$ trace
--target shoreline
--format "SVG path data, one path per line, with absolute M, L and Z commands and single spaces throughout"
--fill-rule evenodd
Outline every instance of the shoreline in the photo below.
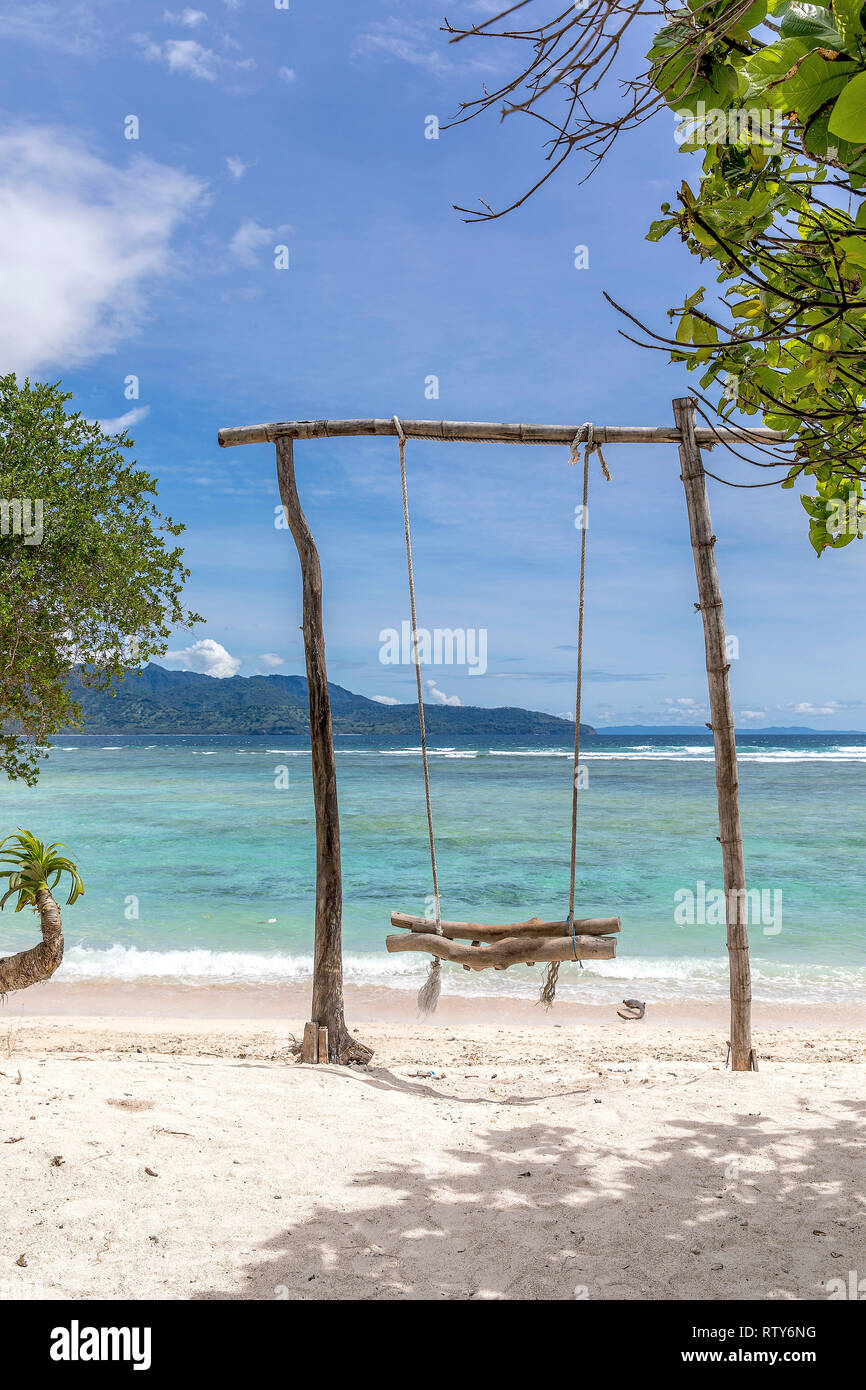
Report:
M 142 981 L 69 982 L 53 981 L 7 997 L 0 1007 L 0 1038 L 5 1024 L 39 1018 L 138 1020 L 174 1020 L 276 1024 L 309 1018 L 310 994 L 309 984 L 180 986 Z M 515 1027 L 545 1030 L 568 1026 L 591 1027 L 626 1036 L 661 1029 L 722 1033 L 726 1039 L 729 1016 L 728 1000 L 668 1000 L 655 1002 L 646 993 L 647 1011 L 643 1021 L 621 1021 L 616 1015 L 623 1002 L 614 992 L 608 1004 L 583 1003 L 570 998 L 558 1000 L 548 1013 L 532 999 L 503 996 L 467 996 L 442 994 L 435 1014 L 422 1020 L 418 1015 L 415 991 L 347 984 L 344 989 L 346 1016 L 350 1026 L 390 1023 L 433 1031 L 454 1026 Z M 866 1002 L 833 1006 L 811 1003 L 788 1005 L 753 1001 L 753 1030 L 760 1041 L 761 1031 L 866 1032 Z
M 493 1065 L 501 1076 L 531 1076 L 533 1085 L 553 1094 L 565 1076 L 595 1072 L 599 1063 L 612 1072 L 665 1064 L 679 1069 L 697 1064 L 712 1071 L 727 1072 L 727 1029 L 708 1025 L 704 1028 L 660 1025 L 648 1027 L 591 1023 L 529 1024 L 503 1019 L 471 1023 L 450 1021 L 431 1028 L 426 1022 L 366 1021 L 349 1017 L 350 1030 L 375 1051 L 369 1068 L 321 1068 L 338 1074 L 359 1076 L 408 1065 L 447 1070 L 436 1079 L 473 1077 L 467 1066 L 488 1074 Z M 16 1058 L 94 1060 L 98 1057 L 156 1059 L 166 1056 L 268 1062 L 292 1069 L 300 1063 L 292 1049 L 303 1037 L 304 1014 L 296 1013 L 286 1017 L 224 1018 L 159 1015 L 23 1015 L 0 1019 L 0 1077 L 10 1075 L 2 1065 L 14 1067 Z M 866 1065 L 866 1030 L 851 1027 L 807 1028 L 788 1026 L 761 1030 L 755 1034 L 756 1051 L 766 1077 L 792 1066 L 819 1071 L 828 1064 Z

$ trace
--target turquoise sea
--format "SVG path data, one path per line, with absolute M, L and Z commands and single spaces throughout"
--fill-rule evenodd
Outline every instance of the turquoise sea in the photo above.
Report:
M 283 737 L 101 736 L 67 736 L 52 750 L 35 789 L 7 783 L 0 792 L 0 824 L 5 834 L 20 825 L 70 846 L 86 881 L 86 896 L 63 913 L 67 948 L 60 980 L 160 981 L 199 990 L 209 984 L 303 981 L 310 977 L 314 889 L 314 833 L 309 754 L 302 740 Z M 562 968 L 559 995 L 600 1004 L 633 992 L 655 1000 L 722 998 L 728 986 L 724 931 L 701 906 L 722 886 L 711 740 L 700 736 L 592 737 L 583 740 L 578 880 L 578 915 L 621 915 L 623 926 L 617 961 Z M 764 893 L 764 914 L 756 907 L 751 932 L 755 998 L 769 1001 L 843 1004 L 866 996 L 863 839 L 866 822 L 866 734 L 798 737 L 744 736 L 739 739 L 742 813 L 749 884 Z M 443 913 L 449 918 L 499 921 L 566 915 L 570 824 L 570 749 L 505 741 L 435 748 L 431 760 Z M 347 981 L 414 991 L 422 977 L 427 957 L 385 954 L 390 910 L 424 911 L 430 883 L 419 750 L 348 736 L 337 741 L 344 880 L 344 943 Z M 450 993 L 535 995 L 542 969 L 476 973 L 447 967 L 445 987 Z M 10 904 L 0 917 L 0 954 L 32 944 L 35 924 L 29 913 L 13 915 Z

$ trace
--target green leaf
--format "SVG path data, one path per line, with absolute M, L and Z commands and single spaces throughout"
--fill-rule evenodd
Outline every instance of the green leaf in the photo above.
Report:
M 752 30 L 762 23 L 768 11 L 767 0 L 757 0 L 740 16 L 735 25 L 725 31 L 735 38 L 747 39 L 750 35 Z M 697 0 L 690 7 L 697 10 L 701 10 L 706 8 L 702 0 Z M 729 8 L 733 8 L 739 0 L 735 0 Z M 724 19 L 724 12 L 720 17 Z
M 801 504 L 809 515 L 814 519 L 826 522 L 827 514 L 827 506 L 823 499 L 801 494 L 799 497 Z
M 835 151 L 834 158 L 844 165 L 849 166 L 857 161 L 859 154 L 858 146 L 829 133 L 830 111 L 825 111 L 810 120 L 804 132 L 803 141 L 806 150 L 820 159 L 830 157 L 832 151 Z
M 866 144 L 866 72 L 860 72 L 848 82 L 835 104 L 829 120 L 829 128 L 830 132 L 856 144 Z
M 695 344 L 706 345 L 716 344 L 718 340 L 717 331 L 714 325 L 697 316 L 693 316 L 693 340 Z M 708 355 L 702 355 L 698 353 L 698 361 L 708 360 Z
M 652 222 L 648 233 L 646 234 L 645 239 L 649 241 L 657 241 L 669 233 L 673 227 L 677 225 L 677 218 L 670 217 Z
M 866 236 L 852 236 L 839 239 L 838 246 L 846 261 L 851 263 L 861 270 L 866 270 Z
M 866 35 L 866 29 L 863 18 L 864 0 L 833 0 L 833 9 L 836 26 L 845 41 L 846 47 L 852 53 L 863 46 L 863 40 Z
M 829 10 L 822 6 L 806 3 L 801 0 L 797 0 L 789 5 L 782 18 L 780 26 L 783 37 L 807 37 L 816 41 L 812 46 L 832 47 L 842 51 L 844 43 Z
M 812 520 L 809 524 L 809 540 L 819 557 L 823 551 L 830 544 L 830 534 L 828 533 L 825 520 Z
M 847 61 L 829 61 L 816 53 L 812 53 L 799 64 L 793 76 L 775 89 L 772 99 L 781 103 L 779 110 L 794 110 L 801 121 L 805 122 L 824 105 L 838 97 L 856 68 L 854 63 Z
M 763 93 L 770 83 L 776 82 L 787 74 L 797 61 L 812 51 L 812 45 L 803 38 L 788 38 L 773 43 L 751 57 L 745 65 L 743 70 L 747 81 L 746 100 Z M 774 105 L 772 93 L 768 93 L 768 98 Z

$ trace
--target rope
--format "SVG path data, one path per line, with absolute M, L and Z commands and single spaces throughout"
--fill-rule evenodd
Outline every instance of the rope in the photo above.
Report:
M 602 454 L 600 445 L 594 442 L 592 423 L 586 422 L 578 432 L 571 446 L 570 459 L 572 465 L 578 462 L 579 445 L 585 443 L 583 471 L 582 510 L 579 580 L 579 600 L 575 710 L 575 727 L 573 761 L 569 906 L 566 923 L 571 925 L 573 959 L 577 959 L 574 917 L 575 898 L 579 779 L 579 762 L 585 601 L 586 549 L 588 522 L 588 494 L 590 457 L 593 452 L 598 454 L 606 481 L 610 481 L 610 474 Z M 549 1010 L 555 998 L 560 962 L 551 962 L 540 994 L 540 1001 Z
M 600 462 L 605 480 L 612 481 L 601 447 L 601 443 L 596 443 L 594 439 L 594 426 L 592 422 L 588 421 L 583 423 L 574 438 L 570 447 L 570 462 L 573 467 L 579 460 L 579 447 L 583 442 L 586 446 L 584 460 L 587 464 L 590 454 L 597 453 Z
M 406 436 L 396 414 L 393 419 L 398 434 L 404 526 L 417 695 L 429 844 L 433 888 L 436 935 L 442 935 L 441 916 L 430 787 L 429 767 L 419 655 L 415 592 L 405 459 Z M 418 994 L 418 1006 L 421 1013 L 428 1014 L 435 1010 L 439 995 L 441 982 L 441 960 L 436 956 L 432 957 L 427 979 Z

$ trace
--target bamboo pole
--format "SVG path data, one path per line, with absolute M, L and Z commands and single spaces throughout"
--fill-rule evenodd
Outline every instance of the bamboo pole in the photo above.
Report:
M 407 420 L 400 420 L 406 437 L 443 441 L 511 443 L 545 445 L 570 445 L 581 427 L 577 424 L 556 425 L 542 424 Z M 219 429 L 218 438 L 221 448 L 256 443 L 275 442 L 279 439 L 304 440 L 319 438 L 358 436 L 397 436 L 393 419 L 365 419 L 286 421 Z M 675 427 L 593 425 L 593 436 L 596 443 L 676 443 L 680 441 L 680 430 Z M 706 445 L 724 441 L 745 444 L 785 443 L 787 437 L 781 432 L 763 428 L 725 427 L 714 429 L 705 427 L 694 430 L 699 443 Z
M 730 1039 L 732 1069 L 739 1071 L 758 1069 L 751 1038 L 751 987 L 745 887 L 745 872 L 738 798 L 738 771 L 723 606 L 714 549 L 716 538 L 713 534 L 705 473 L 694 426 L 695 402 L 689 397 L 673 400 L 674 417 L 682 437 L 679 452 L 686 499 L 704 635 L 711 724 L 714 741 L 716 781 L 726 903 L 727 945 L 729 955 L 731 1028 Z
M 312 1020 L 322 1029 L 327 1029 L 329 1056 L 317 1059 L 322 1062 L 368 1061 L 373 1052 L 350 1036 L 344 1021 L 341 932 L 342 894 L 339 818 L 335 759 L 323 634 L 321 569 L 317 549 L 299 500 L 294 472 L 292 440 L 283 436 L 276 441 L 277 473 L 281 500 L 298 552 L 302 575 L 303 599 L 303 631 L 308 686 L 316 835 L 316 893 Z

